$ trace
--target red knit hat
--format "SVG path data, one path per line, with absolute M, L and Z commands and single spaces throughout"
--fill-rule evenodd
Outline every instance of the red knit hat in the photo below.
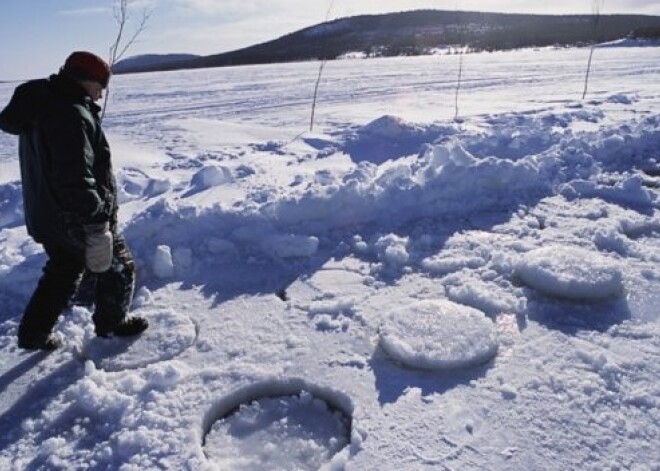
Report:
M 111 72 L 110 67 L 105 60 L 92 53 L 83 51 L 75 51 L 66 59 L 63 70 L 78 80 L 91 80 L 100 83 L 104 88 L 107 87 Z

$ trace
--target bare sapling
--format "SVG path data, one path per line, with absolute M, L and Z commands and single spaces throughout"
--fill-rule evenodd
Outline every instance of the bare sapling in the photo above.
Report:
M 596 45 L 597 40 L 597 36 L 600 19 L 600 15 L 603 6 L 604 0 L 593 0 L 592 5 L 592 20 L 593 34 L 592 43 L 589 56 L 585 77 L 583 93 L 582 98 L 584 100 L 586 96 L 588 89 L 588 84 L 590 75 L 593 56 Z
M 462 17 L 461 13 L 457 11 L 457 20 L 459 30 L 458 39 L 458 56 L 459 54 L 458 62 L 458 66 L 457 79 L 455 91 L 454 114 L 454 121 L 458 121 L 459 111 L 459 97 L 461 89 L 463 73 L 464 63 L 464 50 L 467 47 L 464 43 Z
M 118 27 L 116 38 L 110 47 L 109 56 L 109 63 L 111 70 L 115 64 L 123 58 L 128 50 L 135 42 L 138 37 L 145 29 L 152 12 L 149 10 L 143 10 L 132 34 L 126 38 L 126 32 L 127 24 L 130 18 L 129 12 L 131 0 L 113 0 L 113 14 Z M 107 106 L 110 89 L 109 82 L 106 90 L 103 109 L 101 116 L 101 120 L 103 120 Z
M 326 59 L 323 59 L 320 64 L 317 78 L 314 91 L 313 98 L 310 121 L 310 132 L 313 131 L 314 122 L 316 105 L 318 93 L 319 86 L 321 81 L 323 71 L 327 61 Z
M 318 93 L 319 88 L 322 77 L 323 71 L 326 65 L 327 59 L 323 58 L 321 61 L 316 82 L 313 96 L 313 100 L 310 119 L 310 132 L 313 131 L 315 115 L 316 105 Z M 332 9 L 333 8 L 334 0 L 332 0 L 329 5 L 328 9 L 326 13 L 325 22 L 329 20 Z
M 462 82 L 463 68 L 463 61 L 464 55 L 462 49 L 462 43 L 461 48 L 459 54 L 459 64 L 457 77 L 457 81 L 455 93 L 455 106 L 454 121 L 458 120 L 459 112 L 459 96 Z

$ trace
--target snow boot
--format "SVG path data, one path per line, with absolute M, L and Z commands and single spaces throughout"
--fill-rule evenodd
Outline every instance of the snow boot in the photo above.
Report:
M 149 324 L 147 320 L 141 317 L 125 317 L 120 323 L 110 330 L 96 328 L 96 335 L 100 337 L 106 338 L 114 336 L 123 337 L 128 337 L 138 335 L 147 329 Z
M 19 348 L 30 350 L 36 350 L 53 351 L 61 347 L 63 343 L 61 339 L 53 334 L 44 334 L 33 337 L 19 337 L 18 342 Z

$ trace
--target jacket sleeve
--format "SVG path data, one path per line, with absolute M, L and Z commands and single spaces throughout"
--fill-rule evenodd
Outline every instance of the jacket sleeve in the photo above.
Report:
M 97 190 L 97 184 L 93 172 L 95 156 L 90 139 L 94 132 L 94 124 L 88 120 L 73 106 L 56 116 L 52 115 L 43 120 L 43 131 L 50 158 L 48 172 L 52 190 L 64 211 L 76 214 L 83 224 L 94 222 L 104 222 L 108 218 L 104 210 L 104 204 Z
M 22 132 L 24 125 L 29 121 L 29 117 L 26 112 L 26 107 L 20 106 L 20 102 L 25 101 L 25 86 L 19 86 L 14 92 L 10 101 L 0 113 L 0 129 L 8 134 L 18 135 Z
M 7 108 L 0 113 L 0 130 L 1 130 L 7 133 L 14 134 L 14 135 L 18 134 L 18 129 L 14 126 L 12 124 L 7 117 Z

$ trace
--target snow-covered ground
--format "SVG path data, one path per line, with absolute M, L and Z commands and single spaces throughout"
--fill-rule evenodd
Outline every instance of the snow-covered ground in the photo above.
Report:
M 132 342 L 94 338 L 89 307 L 73 305 L 55 328 L 65 340 L 65 348 L 49 355 L 17 350 L 15 337 L 22 310 L 38 279 L 45 255 L 26 235 L 23 223 L 15 139 L 0 134 L 0 469 L 187 470 L 345 469 L 352 470 L 660 470 L 660 48 L 599 48 L 595 53 L 587 100 L 580 100 L 589 49 L 524 51 L 464 56 L 458 120 L 454 120 L 457 55 L 328 62 L 319 91 L 314 132 L 307 131 L 318 64 L 269 65 L 114 77 L 106 125 L 122 190 L 122 228 L 140 266 L 134 311 L 150 319 L 151 329 Z M 15 84 L 0 84 L 0 106 L 7 102 Z

